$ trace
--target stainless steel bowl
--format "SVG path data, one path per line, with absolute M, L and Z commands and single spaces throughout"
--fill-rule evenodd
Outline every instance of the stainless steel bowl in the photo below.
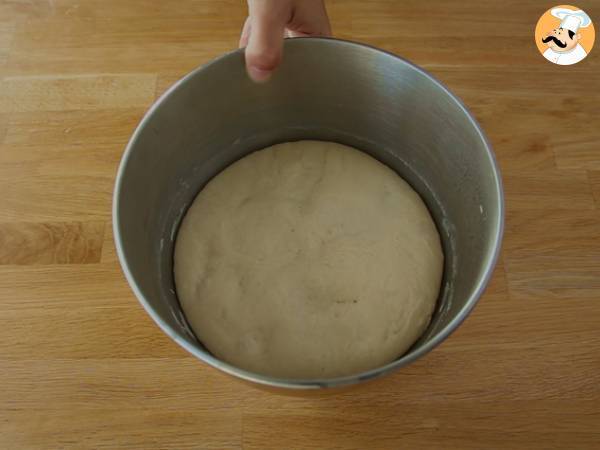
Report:
M 501 244 L 504 211 L 501 178 L 489 144 L 477 123 L 461 102 L 427 72 L 396 56 L 365 45 L 333 39 L 308 38 L 286 40 L 283 63 L 269 83 L 256 85 L 246 77 L 242 50 L 231 52 L 190 73 L 167 91 L 151 108 L 133 134 L 122 159 L 115 186 L 113 220 L 117 252 L 127 280 L 146 311 L 169 336 L 197 358 L 231 375 L 267 386 L 297 389 L 314 389 L 350 385 L 381 376 L 413 362 L 437 346 L 455 330 L 475 306 L 491 276 Z M 172 270 L 173 245 L 178 226 L 190 202 L 209 179 L 236 160 L 253 151 L 280 142 L 304 139 L 335 141 L 361 149 L 396 170 L 424 197 L 441 233 L 446 258 L 442 290 L 432 324 L 410 351 L 391 363 L 368 372 L 334 379 L 310 380 L 278 379 L 241 370 L 211 355 L 190 331 L 175 294 Z

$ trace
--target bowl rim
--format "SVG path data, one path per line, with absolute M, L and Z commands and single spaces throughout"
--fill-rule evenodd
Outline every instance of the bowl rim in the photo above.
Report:
M 223 361 L 185 340 L 180 333 L 163 320 L 146 299 L 129 268 L 119 227 L 120 222 L 119 213 L 120 197 L 125 171 L 134 147 L 146 125 L 157 110 L 172 93 L 188 82 L 200 72 L 224 59 L 243 54 L 244 49 L 237 49 L 226 53 L 196 68 L 173 84 L 152 104 L 136 127 L 126 147 L 118 167 L 113 194 L 112 211 L 112 224 L 115 247 L 119 262 L 127 281 L 141 305 L 160 328 L 179 345 L 194 356 L 207 364 L 228 374 L 246 381 L 270 387 L 301 390 L 348 386 L 384 376 L 415 361 L 431 351 L 448 338 L 469 315 L 485 290 L 492 276 L 499 257 L 504 230 L 505 212 L 505 200 L 500 170 L 490 143 L 484 132 L 464 103 L 441 82 L 424 69 L 395 54 L 371 45 L 350 40 L 327 37 L 299 37 L 285 40 L 285 46 L 300 45 L 307 41 L 321 41 L 330 45 L 357 46 L 396 59 L 422 75 L 439 88 L 458 105 L 478 134 L 491 161 L 494 180 L 498 194 L 498 217 L 494 233 L 492 254 L 487 256 L 483 273 L 475 289 L 456 316 L 428 341 L 413 352 L 408 353 L 385 365 L 353 375 L 323 379 L 289 379 L 273 377 L 244 370 Z

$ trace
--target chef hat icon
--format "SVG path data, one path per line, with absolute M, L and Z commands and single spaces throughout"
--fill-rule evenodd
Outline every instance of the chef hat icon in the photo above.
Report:
M 568 8 L 554 8 L 551 10 L 551 14 L 561 20 L 560 28 L 566 29 L 576 33 L 579 28 L 584 28 L 588 27 L 591 23 L 591 19 L 584 11 L 580 10 L 572 10 Z

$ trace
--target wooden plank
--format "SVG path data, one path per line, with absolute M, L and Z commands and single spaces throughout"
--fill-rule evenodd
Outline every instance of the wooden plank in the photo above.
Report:
M 137 301 L 126 282 L 119 266 L 115 263 L 107 264 L 61 265 L 0 266 L 0 297 L 2 301 L 2 310 L 13 311 L 19 309 L 36 309 L 47 311 L 52 309 L 63 310 L 77 309 L 83 306 L 99 308 L 137 305 Z
M 109 177 L 117 172 L 118 165 L 126 146 L 126 142 L 119 144 L 78 144 L 74 145 L 64 144 L 51 144 L 41 143 L 37 146 L 15 145 L 4 145 L 0 147 L 0 175 L 8 182 L 17 178 L 30 178 L 35 182 L 38 177 L 54 178 L 52 177 L 63 177 L 66 183 L 71 177 L 80 178 L 85 176 L 100 178 Z
M 565 132 L 560 142 L 557 142 L 555 149 L 557 166 L 559 169 L 600 170 L 600 129 L 597 127 L 591 127 L 585 132 L 578 132 L 576 129 L 572 132 Z M 598 107 L 595 115 L 590 115 L 588 121 L 588 126 L 593 117 L 600 117 L 600 107 Z
M 5 65 L 9 54 L 14 33 L 14 25 L 11 23 L 4 23 L 0 18 L 0 74 L 2 74 Z
M 20 23 L 22 20 L 30 18 L 43 17 L 48 15 L 51 11 L 52 7 L 52 3 L 48 2 L 35 2 L 28 0 L 10 0 L 6 1 L 0 2 L 0 16 L 6 23 Z
M 600 94 L 570 91 L 568 96 L 550 96 L 546 93 L 552 89 L 552 80 L 544 76 L 544 71 L 539 68 L 512 66 L 500 72 L 494 69 L 486 68 L 478 70 L 480 76 L 475 83 L 466 79 L 460 69 L 455 67 L 443 67 L 437 70 L 445 81 L 461 96 L 490 137 L 502 168 L 516 171 L 527 170 L 554 169 L 559 162 L 561 169 L 586 170 L 585 161 L 586 152 L 593 153 L 594 143 L 599 141 L 600 135 L 596 128 L 589 126 L 590 121 L 599 114 L 597 105 L 600 100 Z M 536 89 L 530 89 L 531 85 L 537 85 Z M 539 104 L 544 104 L 544 108 L 537 108 Z M 566 116 L 573 120 L 565 120 Z
M 548 75 L 548 69 L 555 67 L 538 63 L 545 60 L 530 58 L 530 64 L 511 64 L 499 72 L 497 59 L 493 58 L 470 67 L 470 73 L 461 70 L 461 64 L 451 64 L 439 61 L 423 64 L 444 82 L 454 84 L 453 91 L 462 96 L 478 96 L 483 104 L 488 106 L 485 111 L 486 115 L 493 116 L 495 112 L 504 111 L 501 116 L 496 115 L 497 122 L 508 120 L 517 125 L 519 130 L 527 130 L 527 124 L 517 124 L 513 117 L 528 117 L 532 124 L 545 123 L 541 118 L 546 118 L 566 129 L 581 125 L 575 120 L 565 120 L 565 118 L 575 119 L 586 118 L 598 109 L 589 98 L 597 98 L 600 94 L 589 90 L 586 84 L 574 84 L 572 90 L 565 91 L 558 95 L 548 95 L 556 85 L 556 79 Z M 572 75 L 582 75 L 591 85 L 600 82 L 600 73 L 590 73 L 585 67 L 574 65 Z M 525 109 L 527 105 L 536 107 L 535 116 Z M 506 109 L 511 104 L 521 107 L 517 109 Z M 539 105 L 540 99 L 544 99 L 543 108 Z M 552 136 L 556 133 L 545 133 Z M 534 54 L 530 56 L 540 57 Z
M 566 214 L 557 210 L 539 210 L 521 211 L 510 213 L 507 219 L 507 229 L 505 246 L 507 274 L 510 292 L 517 294 L 523 291 L 538 291 L 567 290 L 569 296 L 595 296 L 600 299 L 600 240 L 590 238 L 600 234 L 600 217 L 597 210 L 573 210 Z
M 474 2 L 466 2 L 452 6 L 452 20 L 448 20 L 449 11 L 444 10 L 441 2 L 411 2 L 409 6 L 400 2 L 386 1 L 376 3 L 353 0 L 328 2 L 333 20 L 333 31 L 340 37 L 369 42 L 374 45 L 397 53 L 419 64 L 430 62 L 459 65 L 464 64 L 488 64 L 517 65 L 540 63 L 537 52 L 514 51 L 515 48 L 529 48 L 532 43 L 531 23 L 535 23 L 542 12 L 533 2 L 521 3 L 512 0 L 506 3 L 485 5 L 485 9 Z M 512 29 L 513 37 L 511 43 L 498 38 L 506 29 Z M 512 5 L 519 8 L 521 14 L 509 17 L 503 12 Z M 490 47 L 495 49 L 491 58 Z M 460 48 L 460 57 L 456 52 Z
M 507 207 L 508 211 L 537 209 L 544 210 L 565 209 L 574 210 L 594 209 L 594 201 L 590 188 L 588 177 L 586 171 L 573 171 L 549 170 L 507 171 L 504 175 L 504 185 Z
M 424 449 L 455 448 L 477 450 L 483 448 L 506 449 L 561 449 L 560 442 L 569 442 L 576 448 L 594 448 L 600 436 L 596 430 L 583 426 L 574 418 L 583 413 L 593 420 L 600 419 L 596 408 L 590 400 L 573 402 L 550 400 L 537 402 L 503 401 L 488 403 L 483 408 L 480 402 L 457 403 L 435 402 L 433 409 L 419 404 L 407 406 L 399 396 L 387 400 L 381 399 L 375 404 L 356 407 L 342 413 L 327 402 L 316 404 L 307 411 L 288 410 L 256 411 L 249 410 L 243 417 L 243 445 L 245 449 L 301 448 L 310 449 L 332 448 L 339 449 L 385 449 L 403 447 L 418 450 Z M 266 427 L 267 422 L 272 427 L 286 431 L 279 433 L 276 441 Z M 498 428 L 497 423 L 503 423 L 503 428 Z
M 132 0 L 120 3 L 112 1 L 109 9 L 103 0 L 88 0 L 84 3 L 78 0 L 62 0 L 50 6 L 48 13 L 33 15 L 19 30 L 20 48 L 41 47 L 54 50 L 56 46 L 81 48 L 102 46 L 110 48 L 115 45 L 123 44 L 126 39 L 134 44 L 190 42 L 206 36 L 208 27 L 217 45 L 223 41 L 223 35 L 232 36 L 232 32 L 238 33 L 240 29 L 239 24 L 245 15 L 245 9 L 233 0 L 224 0 L 217 2 L 210 0 L 194 0 L 185 2 L 186 8 L 174 8 L 172 2 L 165 2 L 150 4 L 143 0 Z M 223 13 L 229 17 L 224 21 Z M 37 8 L 44 8 L 41 3 Z M 198 27 L 200 22 L 204 27 Z
M 555 289 L 542 295 L 535 291 L 509 290 L 504 260 L 531 248 L 532 252 L 545 251 L 544 237 L 523 246 L 521 240 L 514 237 L 514 233 L 511 229 L 505 241 L 503 256 L 487 289 L 474 310 L 465 322 L 451 337 L 447 344 L 447 350 L 460 352 L 465 349 L 485 348 L 498 350 L 521 351 L 523 347 L 533 343 L 539 347 L 554 347 L 566 344 L 576 346 L 578 342 L 594 340 L 597 334 L 597 324 L 594 313 L 598 306 L 595 296 L 574 295 L 563 289 Z M 544 322 L 538 326 L 532 322 L 532 317 L 536 315 L 543 311 Z M 577 324 L 577 333 L 573 333 L 573 329 L 563 324 Z M 587 229 L 580 230 L 583 233 L 591 232 L 591 227 L 587 223 Z M 577 245 L 576 238 L 572 245 Z M 532 234 L 526 235 L 533 238 Z
M 115 358 L 126 359 L 144 357 L 186 358 L 188 354 L 158 328 L 134 298 L 128 299 L 121 307 L 88 307 L 85 295 L 79 294 L 76 304 L 72 309 L 45 308 L 5 310 L 0 318 L 0 326 L 11 331 L 13 338 L 0 341 L 0 360 L 10 360 L 19 359 L 21 355 L 27 355 L 28 359 L 42 360 L 63 359 L 110 359 Z M 28 339 L 21 339 L 25 335 L 29 335 Z
M 143 114 L 143 109 L 20 113 L 12 114 L 7 121 L 8 129 L 4 140 L 5 144 L 0 147 L 0 188 L 4 194 L 0 197 L 0 221 L 47 221 L 58 222 L 66 220 L 77 221 L 104 220 L 110 217 L 111 199 L 115 173 L 130 135 Z
M 597 209 L 600 209 L 600 171 L 589 171 L 588 174 L 590 181 L 592 191 L 595 201 Z
M 50 413 L 64 411 L 92 413 L 100 409 L 108 409 L 116 412 L 122 410 L 133 412 L 145 410 L 163 411 L 172 410 L 207 412 L 239 408 L 247 395 L 262 395 L 244 384 L 234 380 L 199 362 L 194 357 L 178 358 L 152 358 L 141 355 L 136 359 L 94 359 L 92 354 L 88 359 L 64 359 L 44 360 L 24 359 L 3 361 L 3 375 L 10 384 L 3 393 L 3 405 L 9 405 L 13 411 L 36 409 Z M 19 427 L 28 427 L 27 423 L 21 423 Z M 31 384 L 32 378 L 38 382 Z
M 5 77 L 0 83 L 0 112 L 19 112 L 69 110 L 75 109 L 82 110 L 90 110 L 112 108 L 127 108 L 148 106 L 154 98 L 156 75 L 139 73 L 137 74 L 118 74 L 62 75 L 58 76 L 50 75 Z
M 0 193 L 0 221 L 6 222 L 11 221 L 38 221 L 42 222 L 51 221 L 102 221 L 110 219 L 112 193 L 114 180 L 112 174 L 108 173 L 101 175 L 69 174 L 43 174 L 35 171 L 32 177 L 32 165 L 23 167 L 3 165 L 0 169 Z
M 122 151 L 138 123 L 151 103 L 147 103 L 140 108 L 127 108 L 92 110 L 49 111 L 17 113 L 6 116 L 6 126 L 8 130 L 5 143 L 7 147 L 16 149 L 16 153 L 28 155 L 21 157 L 25 160 L 32 151 L 47 152 L 55 148 L 57 152 L 65 151 L 65 147 L 72 147 L 77 146 L 92 152 L 97 145 L 105 148 L 109 145 L 113 145 Z M 0 161 L 5 161 L 7 150 L 3 150 L 0 154 Z M 81 158 L 73 158 L 74 155 L 69 155 L 74 162 Z M 41 155 L 36 155 L 39 159 L 43 159 Z
M 167 72 L 177 70 L 187 73 L 196 68 L 202 63 L 207 62 L 226 52 L 233 50 L 237 44 L 237 36 L 226 43 L 202 39 L 198 39 L 188 43 L 147 43 L 139 46 L 125 40 L 112 47 L 101 46 L 85 48 L 78 45 L 73 47 L 57 48 L 49 52 L 48 49 L 35 47 L 24 49 L 19 48 L 18 32 L 13 45 L 16 49 L 11 55 L 5 66 L 4 71 L 7 75 L 16 76 L 28 76 L 40 73 L 51 73 L 60 64 L 60 73 L 76 76 L 81 73 L 130 73 L 135 72 L 147 74 L 154 73 L 161 71 Z
M 475 115 L 491 138 L 491 143 L 492 147 L 496 153 L 498 162 L 503 175 L 509 176 L 513 173 L 532 171 L 532 172 L 538 172 L 542 170 L 554 171 L 555 167 L 555 159 L 551 144 L 547 134 L 533 130 L 518 132 L 510 129 L 510 126 L 502 126 L 494 125 L 492 120 Z
M 175 408 L 161 409 L 117 409 L 110 406 L 84 412 L 75 411 L 78 417 L 77 422 L 72 421 L 74 412 L 62 410 L 49 412 L 37 410 L 33 411 L 10 411 L 5 415 L 11 425 L 0 424 L 1 439 L 7 448 L 39 449 L 52 448 L 72 448 L 89 446 L 98 449 L 121 448 L 145 450 L 152 448 L 201 449 L 241 449 L 241 415 L 233 409 L 216 408 L 207 411 L 190 408 L 184 410 Z M 24 426 L 31 427 L 31 432 L 26 434 L 18 432 L 18 428 Z
M 16 31 L 13 41 L 14 50 L 5 70 L 10 75 L 31 75 L 43 72 L 52 73 L 56 67 L 69 74 L 107 72 L 111 73 L 172 71 L 176 67 L 185 74 L 200 64 L 235 48 L 245 10 L 230 0 L 217 2 L 210 0 L 185 2 L 185 8 L 167 1 L 153 4 L 137 1 L 125 2 L 117 7 L 113 1 L 108 8 L 105 2 L 95 1 L 82 3 L 78 1 L 61 1 L 55 5 L 55 14 L 40 17 L 29 21 Z M 212 37 L 207 40 L 207 29 Z
M 13 222 L 9 223 L 0 223 L 0 265 L 7 264 L 27 265 L 32 264 L 83 264 L 96 263 L 100 261 L 105 226 L 104 222 L 95 222 L 83 223 L 79 222 L 61 223 L 46 223 Z
M 7 131 L 9 116 L 4 114 L 0 114 L 0 144 L 1 146 L 4 140 Z
M 52 60 L 46 49 L 29 44 L 27 48 L 21 48 L 22 37 L 17 31 L 13 40 L 13 46 L 19 51 L 12 53 L 10 59 L 6 64 L 5 71 L 7 75 L 33 75 L 41 71 L 50 72 L 57 62 L 65 66 L 61 73 L 70 74 L 103 72 L 108 73 L 128 73 L 135 72 L 154 73 L 158 71 L 173 71 L 174 67 L 187 73 L 199 65 L 236 48 L 238 38 L 233 36 L 229 42 L 212 42 L 199 38 L 189 41 L 169 43 L 155 43 L 149 42 L 137 45 L 133 41 L 122 40 L 112 48 L 97 44 L 89 46 L 86 51 L 79 45 L 57 47 L 52 52 L 56 59 Z M 230 29 L 229 36 L 233 34 Z

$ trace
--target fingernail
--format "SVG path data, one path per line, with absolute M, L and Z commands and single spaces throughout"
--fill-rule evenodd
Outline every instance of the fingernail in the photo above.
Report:
M 251 79 L 256 82 L 261 83 L 266 82 L 271 76 L 272 72 L 270 71 L 261 69 L 256 67 L 252 66 L 248 67 L 248 73 Z

